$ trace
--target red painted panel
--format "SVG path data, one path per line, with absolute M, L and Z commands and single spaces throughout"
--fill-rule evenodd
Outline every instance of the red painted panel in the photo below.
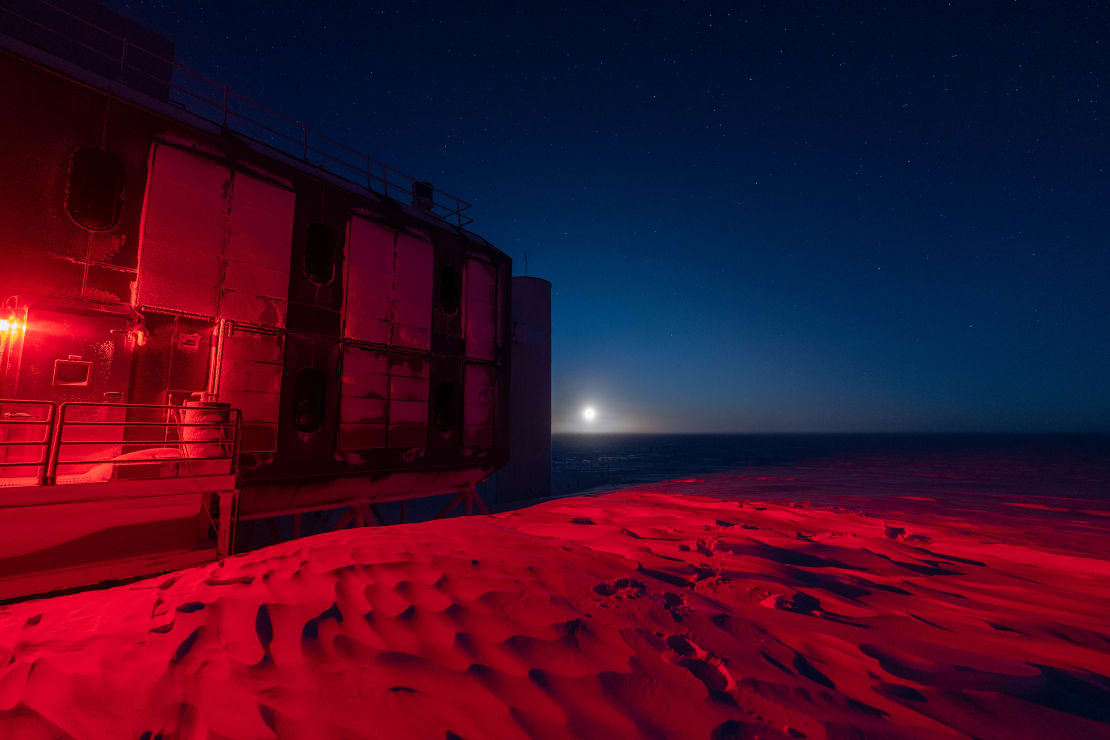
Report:
M 283 338 L 281 334 L 255 330 L 241 326 L 226 326 L 222 344 L 219 379 L 219 399 L 242 411 L 242 431 L 241 452 L 273 452 L 276 448 L 281 383 Z
M 394 354 L 390 359 L 390 385 L 389 428 L 388 443 L 390 448 L 425 447 L 427 443 L 428 424 L 429 364 L 424 357 Z
M 493 445 L 494 431 L 495 390 L 491 366 L 468 363 L 465 370 L 464 381 L 463 439 L 464 446 Z
M 402 234 L 397 236 L 396 251 L 396 266 L 394 280 L 393 330 L 392 345 L 424 350 L 430 349 L 433 282 L 433 247 L 429 242 Z
M 140 243 L 139 271 L 136 300 L 138 305 L 213 317 L 217 315 L 221 274 L 221 258 L 226 234 L 228 170 L 212 162 L 167 146 L 155 145 L 152 155 Z
M 430 350 L 434 251 L 430 242 L 405 234 L 401 234 L 368 219 L 355 216 L 350 219 L 346 259 L 347 281 L 344 338 L 421 350 Z
M 344 338 L 383 344 L 389 343 L 390 332 L 395 232 L 367 219 L 355 216 L 350 219 L 346 260 L 346 299 L 344 329 Z
M 284 327 L 287 309 L 293 217 L 295 197 L 293 193 L 236 171 L 233 180 L 221 308 L 221 317 L 264 326 Z
M 353 450 L 386 447 L 387 402 L 388 392 L 388 356 L 386 352 L 347 345 L 343 349 L 340 409 L 340 424 L 337 448 L 341 450 Z
M 466 356 L 473 359 L 493 360 L 495 355 L 497 292 L 496 280 L 494 268 L 486 262 L 469 258 L 466 265 L 466 304 L 465 327 Z
M 295 194 L 198 156 L 163 145 L 155 145 L 148 185 L 141 241 L 137 305 L 281 328 L 285 323 Z

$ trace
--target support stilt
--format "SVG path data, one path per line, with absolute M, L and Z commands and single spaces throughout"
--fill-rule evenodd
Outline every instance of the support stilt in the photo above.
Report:
M 342 517 L 337 522 L 334 526 L 332 531 L 337 531 L 345 528 L 357 517 L 356 507 L 349 507 Z
M 445 507 L 438 512 L 434 518 L 442 518 L 452 511 L 466 496 L 466 492 L 464 491 L 455 496 Z
M 474 487 L 470 487 L 461 492 L 454 498 L 437 514 L 435 518 L 442 518 L 453 510 L 461 503 L 465 504 L 467 514 L 472 516 L 475 505 L 483 514 L 490 514 L 490 511 Z
M 471 498 L 482 514 L 488 515 L 492 513 L 474 487 L 470 491 Z
M 217 535 L 217 558 L 222 560 L 230 555 L 234 546 L 232 530 L 233 530 L 234 510 L 237 504 L 237 491 L 221 491 L 219 495 L 219 505 Z
M 276 544 L 282 541 L 281 535 L 276 523 L 276 517 L 266 517 L 266 523 L 272 540 L 272 544 Z

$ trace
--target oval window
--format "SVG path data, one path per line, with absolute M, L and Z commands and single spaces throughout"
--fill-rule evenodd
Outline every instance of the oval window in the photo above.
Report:
M 315 368 L 305 368 L 297 374 L 294 384 L 294 425 L 298 432 L 307 433 L 315 431 L 323 424 L 326 414 L 327 378 L 323 372 Z
M 438 302 L 441 310 L 448 315 L 453 315 L 459 310 L 461 303 L 461 276 L 458 270 L 448 265 L 440 269 L 438 276 Z
M 457 420 L 457 392 L 454 383 L 444 381 L 440 383 L 436 389 L 434 405 L 434 423 L 437 430 L 442 433 L 449 433 L 455 428 Z
M 332 230 L 326 225 L 322 223 L 314 223 L 307 225 L 304 258 L 304 271 L 307 277 L 313 282 L 320 285 L 330 283 L 334 275 L 335 251 L 335 240 Z
M 113 228 L 119 220 L 122 208 L 122 196 L 125 173 L 123 164 L 117 156 L 105 150 L 92 148 L 79 149 L 72 155 L 69 168 L 65 206 L 69 215 L 79 226 L 91 230 L 107 230 Z

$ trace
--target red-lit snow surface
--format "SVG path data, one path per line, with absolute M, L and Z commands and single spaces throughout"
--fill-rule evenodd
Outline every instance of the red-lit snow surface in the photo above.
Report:
M 213 565 L 116 588 L 0 608 L 0 737 L 454 738 L 783 737 L 1110 737 L 1110 512 L 1105 502 L 1076 499 L 1032 499 L 945 490 L 942 480 L 926 495 L 845 498 L 848 492 L 784 471 L 782 475 L 732 475 L 551 502 L 510 513 L 385 528 L 349 530 L 272 547 Z

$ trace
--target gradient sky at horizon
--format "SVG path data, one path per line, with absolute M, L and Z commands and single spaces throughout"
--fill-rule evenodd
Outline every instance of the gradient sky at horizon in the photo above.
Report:
M 507 10 L 471 3 L 424 4 L 243 2 L 196 5 L 143 0 L 108 0 L 107 5 L 174 39 L 181 62 L 474 203 L 475 230 L 514 258 L 516 274 L 528 271 L 553 282 L 553 415 L 556 431 L 582 430 L 581 407 L 595 404 L 599 431 L 1110 431 L 1110 267 L 1107 98 L 1110 3 L 819 3 L 530 5 Z

